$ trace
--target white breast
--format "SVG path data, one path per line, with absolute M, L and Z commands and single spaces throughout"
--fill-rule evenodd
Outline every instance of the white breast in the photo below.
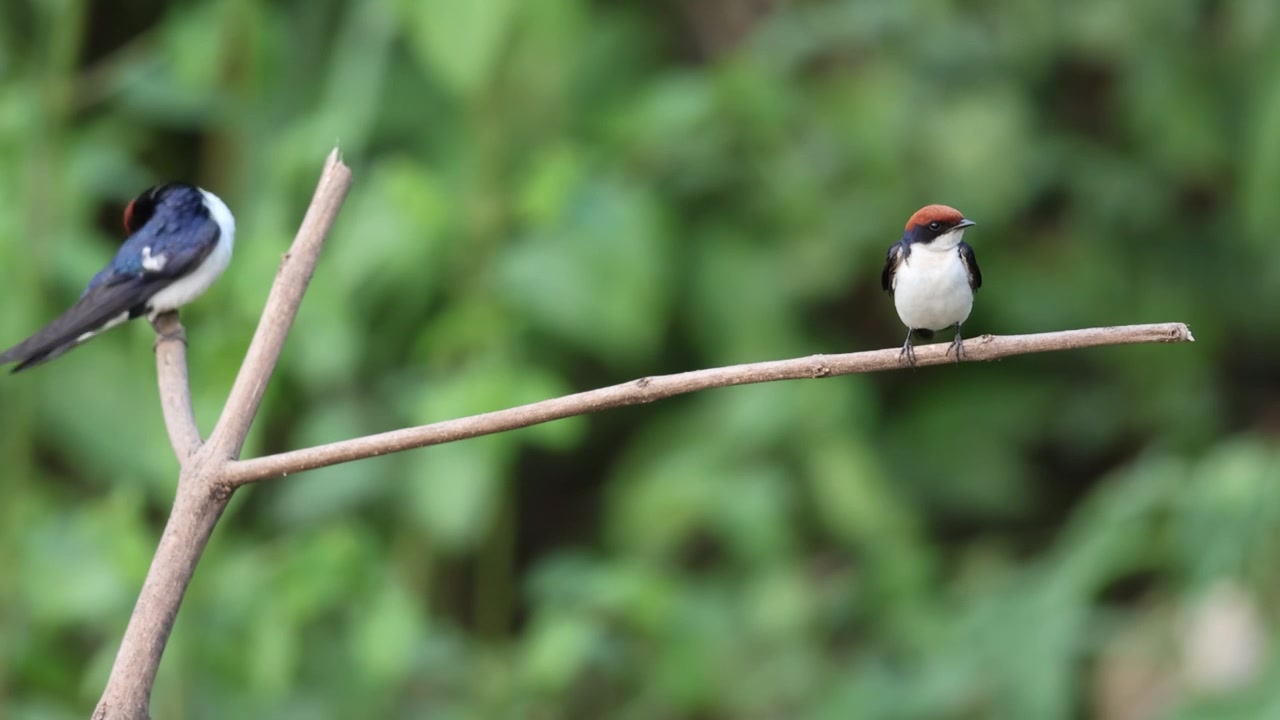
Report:
M 916 244 L 896 270 L 894 284 L 894 302 L 900 318 L 910 329 L 942 330 L 966 321 L 972 308 L 973 292 L 969 284 L 968 273 L 956 246 L 935 248 L 931 245 Z
M 152 318 L 161 313 L 176 309 L 192 301 L 204 293 L 225 270 L 230 262 L 234 245 L 235 221 L 227 206 L 214 194 L 201 189 L 205 205 L 214 221 L 218 224 L 220 231 L 217 244 L 210 254 L 196 270 L 174 282 L 153 296 L 150 301 Z

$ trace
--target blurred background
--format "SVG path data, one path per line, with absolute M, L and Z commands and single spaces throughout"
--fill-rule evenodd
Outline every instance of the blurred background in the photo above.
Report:
M 237 252 L 228 274 L 184 314 L 199 424 L 211 429 L 326 155 L 337 142 L 356 179 L 245 450 L 251 456 L 501 408 L 654 374 L 759 360 L 899 346 L 904 332 L 878 278 L 886 249 L 919 205 L 949 203 L 979 223 L 968 235 L 986 277 L 966 334 L 1007 334 L 1158 321 L 1188 321 L 1195 345 L 1115 347 L 950 367 L 719 390 L 272 481 L 238 493 L 200 565 L 164 659 L 151 710 L 157 718 L 1104 718 L 1280 718 L 1280 450 L 1280 244 L 1280 6 L 1271 0 L 785 2 L 781 0 L 156 1 L 18 0 L 0 5 L 0 347 L 17 342 L 66 307 L 120 243 L 123 204 L 152 183 L 186 178 L 220 194 L 238 216 Z M 136 322 L 28 374 L 0 379 L 0 717 L 85 718 L 100 693 L 171 502 L 176 472 L 158 406 L 150 327 Z

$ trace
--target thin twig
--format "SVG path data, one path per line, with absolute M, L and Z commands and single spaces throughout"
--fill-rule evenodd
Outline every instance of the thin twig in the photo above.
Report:
M 179 320 L 178 313 L 174 311 L 159 315 L 152 323 L 157 335 L 155 349 L 162 410 L 169 438 L 175 454 L 181 465 L 185 465 L 190 457 L 202 446 L 202 441 L 194 415 L 188 378 L 185 331 Z
M 834 355 L 823 355 L 715 368 L 649 378 L 483 414 L 394 431 L 229 464 L 224 479 L 234 486 L 375 456 L 513 430 L 560 419 L 630 405 L 651 402 L 676 395 L 720 387 L 786 380 L 816 378 L 903 368 L 899 348 Z M 1190 331 L 1182 322 L 1085 329 L 1016 336 L 982 336 L 965 341 L 965 361 L 988 361 L 1019 354 L 1086 348 L 1107 345 L 1194 341 Z M 946 342 L 920 347 L 916 350 L 917 366 L 954 364 L 955 358 L 946 354 Z
M 254 336 L 210 441 L 217 444 L 218 452 L 230 460 L 238 457 L 314 271 L 324 242 L 350 187 L 351 174 L 336 148 L 329 155 L 315 194 L 291 247 L 282 262 Z

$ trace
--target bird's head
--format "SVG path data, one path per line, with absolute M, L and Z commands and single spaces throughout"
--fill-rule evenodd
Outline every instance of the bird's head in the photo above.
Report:
M 158 215 L 162 226 L 172 227 L 192 222 L 211 220 L 216 223 L 222 236 L 232 239 L 235 229 L 235 220 L 224 202 L 215 195 L 196 186 L 177 182 L 171 182 L 149 188 L 131 201 L 126 207 L 123 220 L 126 232 L 131 236 L 137 233 Z
M 905 228 L 904 238 L 908 243 L 920 245 L 931 249 L 948 250 L 959 244 L 962 239 L 966 228 L 976 224 L 972 221 L 967 219 L 957 210 L 948 206 L 935 204 L 926 206 L 915 212 L 908 221 Z
M 135 233 L 154 215 L 157 203 L 165 189 L 166 185 L 158 185 L 149 188 L 132 200 L 125 208 L 123 220 L 125 232 L 131 235 Z

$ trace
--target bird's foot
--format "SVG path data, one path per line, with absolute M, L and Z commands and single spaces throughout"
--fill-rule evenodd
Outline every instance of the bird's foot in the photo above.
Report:
M 957 364 L 958 364 L 965 355 L 963 339 L 958 329 L 955 337 L 944 355 L 944 357 L 951 354 L 954 349 Z
M 899 357 L 900 362 L 904 362 L 909 366 L 914 367 L 916 363 L 916 359 L 909 332 L 906 340 L 900 352 Z
M 179 341 L 186 345 L 187 341 L 184 328 L 180 322 L 177 311 L 170 311 L 151 318 L 151 323 L 157 335 L 154 346 L 158 347 L 161 343 L 168 341 Z

